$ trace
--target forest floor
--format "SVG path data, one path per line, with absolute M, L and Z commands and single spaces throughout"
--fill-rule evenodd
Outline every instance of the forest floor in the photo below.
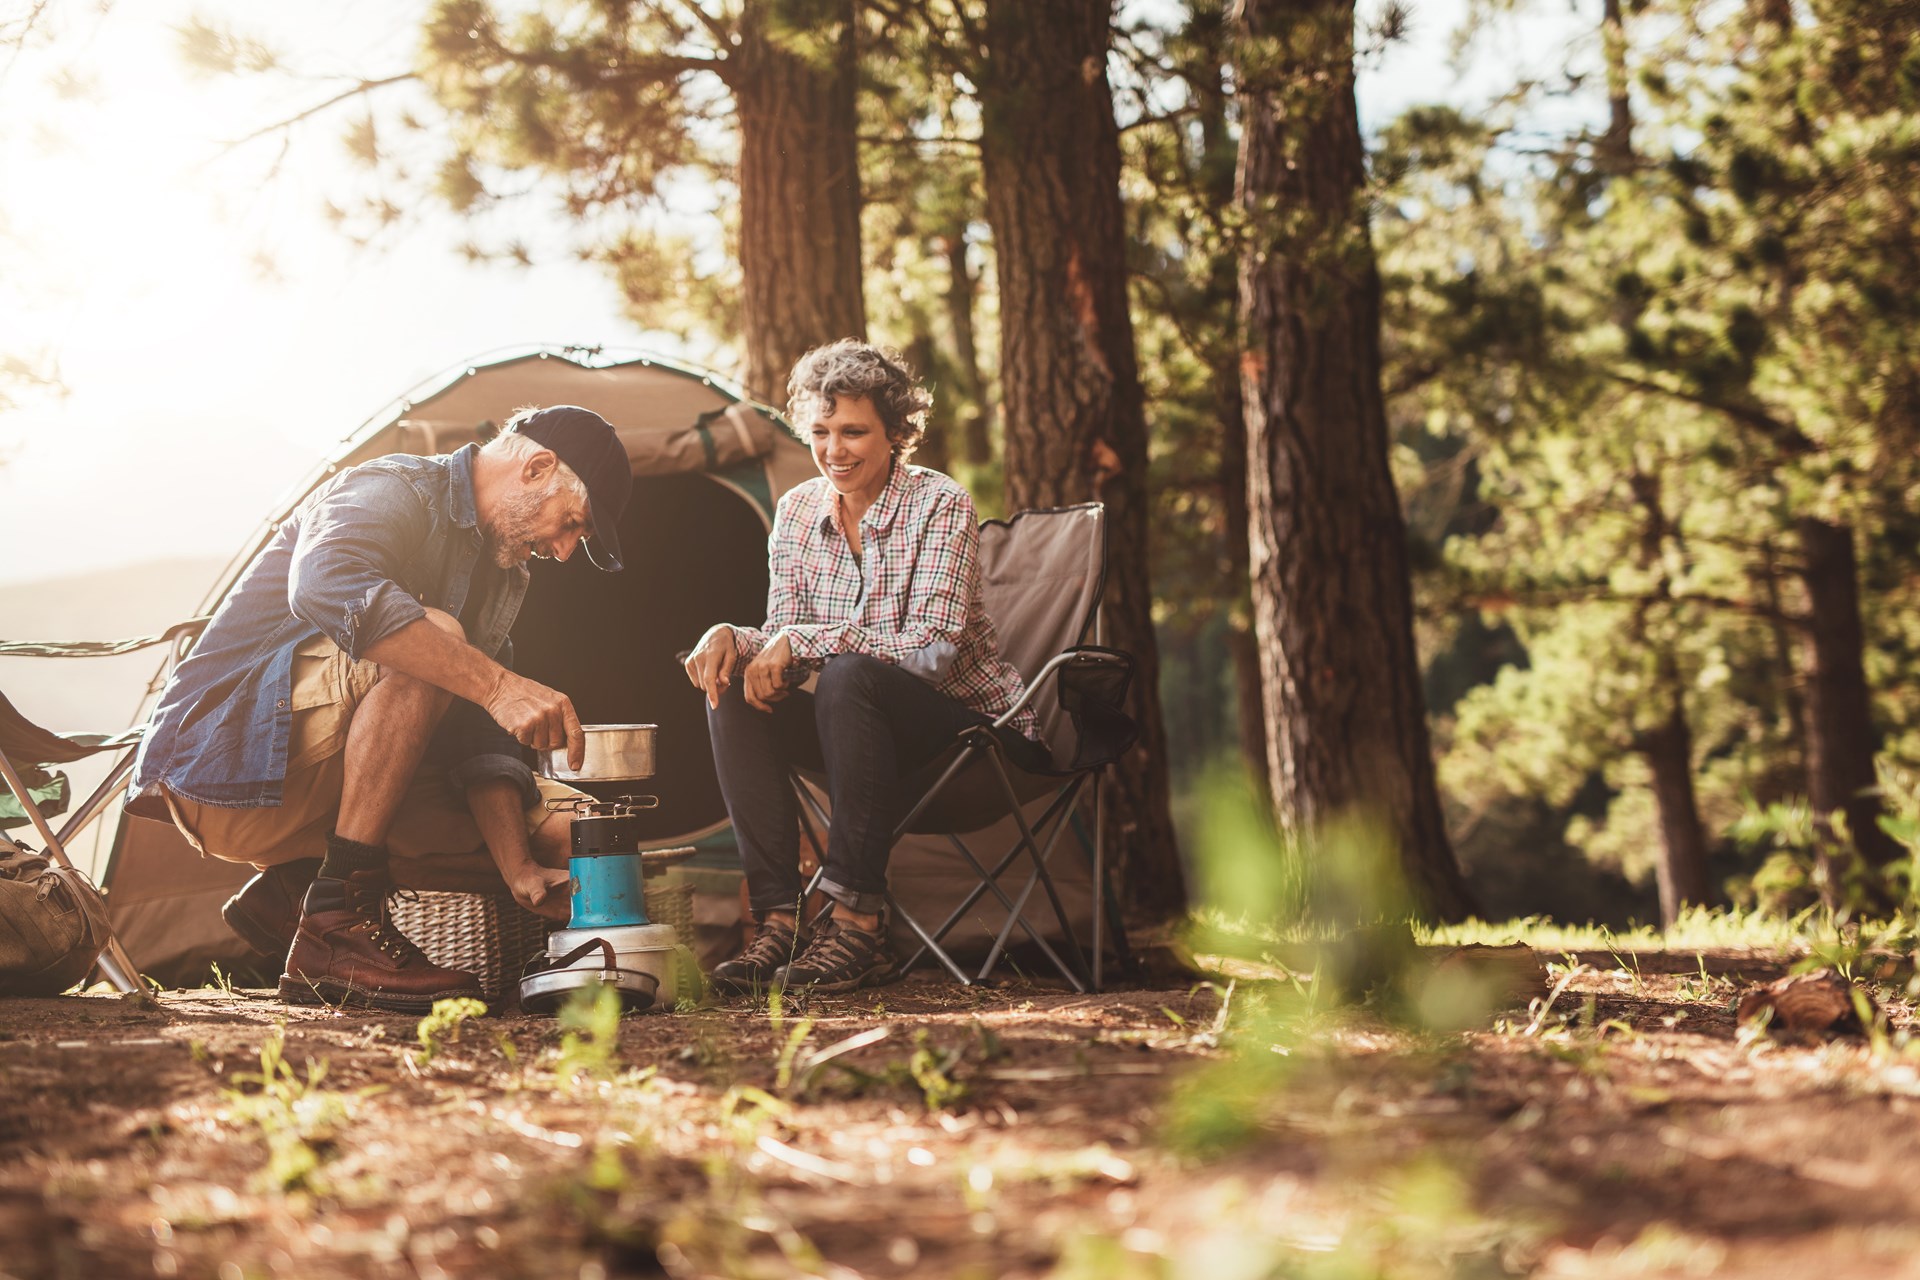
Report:
M 826 1276 L 1313 1277 L 1920 1276 L 1920 1042 L 1906 1051 L 1913 1009 L 1901 988 L 1872 989 L 1886 1019 L 1867 1036 L 1788 1044 L 1736 1027 L 1730 1003 L 1746 984 L 1780 977 L 1800 958 L 1790 950 L 1535 950 L 1514 997 L 1461 1031 L 1409 1030 L 1370 1005 L 1317 1008 L 1310 984 L 1260 978 L 1169 980 L 1086 996 L 1036 982 L 967 990 L 927 974 L 851 997 L 642 1015 L 441 1019 L 290 1009 L 255 989 L 168 991 L 153 1002 L 93 994 L 0 1003 L 0 1275 L 12 1277 L 417 1277 Z

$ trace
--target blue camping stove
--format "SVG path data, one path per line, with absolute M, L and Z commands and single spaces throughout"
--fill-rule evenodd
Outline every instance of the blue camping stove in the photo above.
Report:
M 574 812 L 570 830 L 571 917 L 567 926 L 550 934 L 546 956 L 537 958 L 519 983 L 521 1007 L 536 1012 L 552 1012 L 574 991 L 604 985 L 616 988 L 627 1011 L 642 1011 L 654 1007 L 663 986 L 670 987 L 665 1003 L 672 1004 L 671 982 L 676 930 L 670 925 L 650 923 L 646 910 L 638 815 L 660 803 L 654 796 L 624 796 L 612 801 L 582 799 L 559 806 Z

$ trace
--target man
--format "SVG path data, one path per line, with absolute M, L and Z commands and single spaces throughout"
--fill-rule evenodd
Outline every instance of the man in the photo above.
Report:
M 585 540 L 591 562 L 607 572 L 620 569 L 617 525 L 632 486 L 629 459 L 610 424 L 584 407 L 558 406 L 518 413 L 494 440 L 442 456 L 390 455 L 347 470 L 307 498 L 247 568 L 163 693 L 139 752 L 132 810 L 168 817 L 202 853 L 263 868 L 222 910 L 229 925 L 262 953 L 285 957 L 279 993 L 288 1002 L 425 1010 L 437 999 L 480 994 L 474 977 L 432 964 L 386 917 L 389 855 L 470 854 L 483 844 L 519 903 L 554 918 L 566 915 L 566 815 L 548 811 L 542 787 L 558 796 L 571 790 L 533 778 L 520 748 L 565 748 L 575 768 L 584 758 L 584 735 L 568 697 L 513 672 L 508 634 L 524 598 L 530 557 L 565 560 Z

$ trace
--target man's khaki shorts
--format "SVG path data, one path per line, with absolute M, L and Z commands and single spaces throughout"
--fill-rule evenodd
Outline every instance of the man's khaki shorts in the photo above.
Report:
M 327 836 L 334 827 L 344 782 L 344 752 L 351 716 L 379 679 L 378 663 L 352 660 L 324 635 L 296 650 L 292 673 L 292 720 L 283 802 L 277 807 L 242 809 L 203 805 L 163 790 L 176 827 L 195 848 L 216 858 L 264 867 L 324 855 Z M 454 857 L 469 863 L 476 854 L 490 866 L 486 845 L 463 797 L 452 787 L 441 768 L 425 768 L 416 773 L 388 834 L 388 849 L 396 858 Z M 549 811 L 546 803 L 585 795 L 563 783 L 536 777 L 541 799 L 523 814 L 529 836 L 546 821 L 566 819 Z

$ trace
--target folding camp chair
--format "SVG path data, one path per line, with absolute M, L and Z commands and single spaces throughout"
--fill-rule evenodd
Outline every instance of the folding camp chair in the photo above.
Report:
M 31 823 L 47 855 L 62 867 L 74 869 L 66 848 L 128 784 L 144 723 L 114 735 L 56 733 L 35 725 L 0 693 L 0 775 L 13 799 L 0 794 L 0 829 Z M 46 643 L 0 642 L 0 657 L 106 657 L 164 643 L 176 643 L 176 658 L 209 621 L 203 616 L 177 625 L 160 635 L 113 642 Z M 65 810 L 66 778 L 49 768 L 113 749 L 123 752 L 102 783 L 67 819 L 57 834 L 48 820 Z M 137 970 L 111 930 L 96 964 L 119 991 L 132 992 L 143 990 Z
M 1030 703 L 1036 710 L 1055 767 L 1035 773 L 1010 761 L 995 734 L 985 726 L 960 733 L 953 748 L 902 781 L 903 816 L 892 835 L 895 845 L 908 834 L 944 836 L 979 882 L 931 929 L 886 894 L 892 916 L 921 943 L 902 968 L 930 955 L 964 985 L 983 980 L 999 962 L 1017 927 L 1078 992 L 1101 986 L 1106 929 L 1123 966 L 1132 966 L 1104 863 L 1102 774 L 1137 738 L 1137 729 L 1123 707 L 1134 664 L 1127 653 L 1081 642 L 1096 631 L 1106 568 L 1104 507 L 1091 503 L 1021 512 L 1009 520 L 983 523 L 980 548 L 985 604 L 1001 641 L 1002 655 L 1020 672 L 1027 687 L 1018 703 L 995 722 L 1002 727 Z M 1049 867 L 1056 845 L 1071 827 L 1091 865 L 1092 913 L 1091 968 L 1083 953 Z M 995 897 L 1007 915 L 980 970 L 969 975 L 942 942 L 987 893 Z M 818 795 L 796 779 L 804 835 L 824 864 L 824 833 L 831 819 Z M 1013 845 L 988 865 L 964 840 L 1011 817 L 1018 831 Z M 1026 913 L 1036 887 L 1045 895 L 1067 953 L 1063 955 Z M 1007 893 L 999 878 L 1018 863 L 1027 877 L 1016 895 Z M 1091 841 L 1080 826 L 1079 803 L 1089 792 L 1094 818 Z M 1045 808 L 1030 821 L 1026 811 L 1045 798 Z

